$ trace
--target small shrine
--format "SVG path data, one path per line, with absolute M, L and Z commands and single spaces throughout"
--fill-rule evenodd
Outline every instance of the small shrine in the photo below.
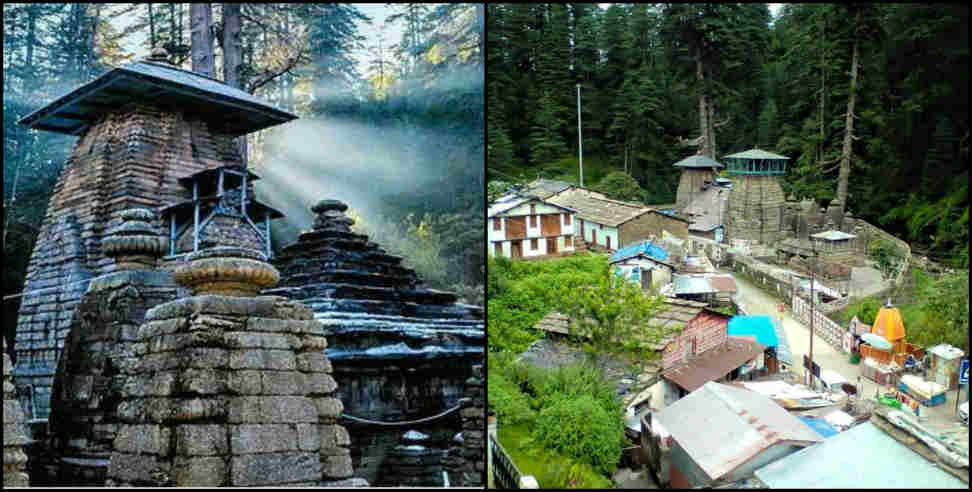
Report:
M 179 202 L 161 209 L 162 222 L 167 225 L 170 245 L 169 256 L 219 246 L 239 246 L 263 252 L 268 258 L 272 257 L 270 220 L 284 217 L 282 213 L 254 199 L 251 184 L 260 177 L 241 166 L 228 165 L 212 169 L 203 170 L 177 181 L 192 192 L 192 199 Z

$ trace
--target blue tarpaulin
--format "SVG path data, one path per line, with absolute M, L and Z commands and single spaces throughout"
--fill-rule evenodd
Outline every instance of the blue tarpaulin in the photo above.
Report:
M 610 264 L 643 254 L 658 260 L 663 261 L 667 260 L 669 256 L 667 250 L 646 240 L 620 249 L 610 256 Z
M 728 325 L 728 336 L 755 336 L 757 343 L 770 347 L 777 347 L 779 343 L 773 323 L 769 316 L 765 315 L 754 315 L 750 316 L 735 316 L 730 319 Z
M 804 422 L 812 429 L 823 437 L 827 438 L 837 434 L 838 432 L 833 426 L 824 420 L 809 417 L 799 416 L 797 418 Z

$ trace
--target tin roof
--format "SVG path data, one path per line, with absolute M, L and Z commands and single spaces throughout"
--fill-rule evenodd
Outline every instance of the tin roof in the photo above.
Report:
M 221 131 L 234 136 L 242 135 L 296 119 L 296 115 L 276 108 L 258 97 L 214 79 L 164 63 L 143 60 L 115 68 L 92 81 L 60 97 L 21 119 L 18 123 L 31 128 L 74 135 L 78 135 L 102 114 L 115 110 L 128 103 L 140 101 L 163 105 L 171 105 L 199 115 L 219 127 Z
M 896 440 L 869 421 L 851 428 L 825 440 L 819 444 L 806 448 L 756 470 L 755 475 L 771 488 L 864 488 L 877 489 L 920 488 L 924 489 L 951 488 L 968 489 L 967 485 L 958 478 L 946 472 Z
M 767 397 L 751 391 L 713 382 L 708 383 L 654 415 L 678 444 L 711 480 L 718 480 L 757 456 L 778 442 L 789 441 L 801 446 L 822 442 L 823 438 L 805 424 Z
M 720 378 L 757 356 L 765 350 L 766 346 L 758 343 L 743 339 L 729 338 L 725 343 L 704 352 L 688 362 L 665 371 L 662 376 L 688 391 L 693 391 L 701 387 L 706 383 Z
M 719 292 L 737 292 L 738 288 L 734 279 L 731 275 L 720 275 L 722 276 L 712 275 L 708 277 L 711 286 Z
M 655 244 L 648 240 L 646 240 L 623 247 L 611 255 L 609 262 L 614 263 L 630 258 L 642 255 L 650 257 L 657 260 L 663 261 L 667 260 L 669 256 L 668 251 L 664 248 Z
M 651 212 L 653 210 L 638 204 L 609 199 L 603 194 L 575 187 L 572 187 L 549 197 L 545 202 L 574 209 L 578 217 L 584 220 L 612 227 L 616 227 L 645 213 Z
M 750 335 L 755 336 L 757 342 L 770 347 L 775 347 L 779 344 L 772 321 L 769 316 L 763 315 L 754 315 L 752 316 L 735 316 L 730 319 L 728 325 L 728 335 L 733 336 L 743 336 Z
M 696 294 L 713 293 L 718 292 L 710 284 L 708 278 L 704 277 L 684 275 L 673 275 L 674 292 L 676 295 L 683 294 Z
M 770 160 L 789 160 L 790 158 L 755 148 L 746 151 L 724 156 L 724 159 L 747 159 Z
M 714 167 L 721 168 L 726 166 L 704 155 L 692 155 L 681 160 L 674 164 L 673 167 L 700 168 L 712 168 Z
M 830 423 L 825 420 L 806 416 L 797 416 L 798 419 L 804 423 L 822 437 L 827 438 L 835 435 L 839 432 Z
M 568 207 L 558 205 L 533 197 L 520 197 L 513 195 L 507 195 L 497 200 L 487 211 L 487 218 L 502 214 L 522 204 L 535 201 L 536 202 L 541 203 L 563 209 L 569 212 L 576 212 Z
M 841 231 L 833 230 L 824 231 L 810 236 L 814 238 L 834 241 L 839 240 L 851 239 L 856 238 L 856 235 L 847 233 Z

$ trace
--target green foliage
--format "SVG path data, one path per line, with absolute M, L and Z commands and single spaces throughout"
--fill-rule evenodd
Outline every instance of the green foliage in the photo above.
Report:
M 640 187 L 637 181 L 629 175 L 623 172 L 615 171 L 609 174 L 600 181 L 593 189 L 606 195 L 611 198 L 623 201 L 638 202 L 643 198 L 644 192 Z
M 498 180 L 492 180 L 487 183 L 487 203 L 493 203 L 497 199 L 507 193 L 510 187 L 510 183 Z
M 888 241 L 880 239 L 875 239 L 868 244 L 868 252 L 870 256 L 876 263 L 877 268 L 882 272 L 882 276 L 887 280 L 899 268 L 904 259 L 904 253 Z
M 620 418 L 607 412 L 591 395 L 582 395 L 576 398 L 564 398 L 543 409 L 538 416 L 534 435 L 537 440 L 546 447 L 591 464 L 599 471 L 609 475 L 613 473 L 620 458 L 623 435 L 623 425 Z
M 521 473 L 534 476 L 541 488 L 550 489 L 580 488 L 585 489 L 607 489 L 613 487 L 612 479 L 594 470 L 591 465 L 560 454 L 539 445 L 531 435 L 531 426 L 522 425 L 500 425 L 498 432 L 501 442 L 516 464 Z
M 531 408 L 527 398 L 514 384 L 500 374 L 489 371 L 487 378 L 488 407 L 504 425 L 515 425 L 519 423 L 527 423 L 532 422 L 536 419 L 535 411 Z

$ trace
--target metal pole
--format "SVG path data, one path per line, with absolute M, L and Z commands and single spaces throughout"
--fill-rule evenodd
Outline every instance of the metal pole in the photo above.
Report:
M 581 108 L 581 83 L 576 84 L 577 92 L 577 102 L 578 124 L 579 157 L 580 177 L 580 186 L 584 187 L 583 172 L 583 158 L 582 135 Z
M 813 346 L 814 324 L 814 287 L 816 259 L 816 253 L 813 249 L 814 264 L 811 267 L 811 278 L 810 301 L 810 334 L 809 357 L 809 366 L 808 370 L 811 374 L 808 378 L 809 387 L 813 388 L 813 375 L 812 371 L 813 365 Z

